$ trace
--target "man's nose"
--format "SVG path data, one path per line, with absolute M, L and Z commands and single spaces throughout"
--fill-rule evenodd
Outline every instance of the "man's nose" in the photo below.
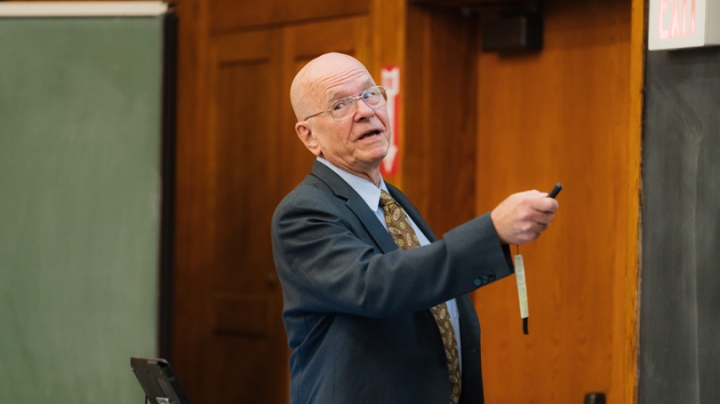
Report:
M 360 99 L 356 99 L 356 108 L 355 119 L 358 120 L 365 118 L 369 118 L 374 115 L 374 111 L 371 107 L 366 104 L 364 100 Z

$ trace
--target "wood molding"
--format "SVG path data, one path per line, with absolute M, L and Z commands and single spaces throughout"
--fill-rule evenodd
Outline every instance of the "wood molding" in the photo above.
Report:
M 621 318 L 622 324 L 617 325 L 622 330 L 615 333 L 623 335 L 616 343 L 614 350 L 621 352 L 614 365 L 613 384 L 623 387 L 623 403 L 638 403 L 638 379 L 639 306 L 641 255 L 641 216 L 642 182 L 641 163 L 642 153 L 642 123 L 645 55 L 647 47 L 647 9 L 645 0 L 633 0 L 631 7 L 630 73 L 630 98 L 628 138 L 628 164 L 629 176 L 627 198 L 628 209 L 627 228 L 628 239 L 635 242 L 628 243 L 626 257 L 626 275 L 618 280 L 617 290 L 623 291 L 614 299 L 622 303 L 616 310 L 624 314 Z

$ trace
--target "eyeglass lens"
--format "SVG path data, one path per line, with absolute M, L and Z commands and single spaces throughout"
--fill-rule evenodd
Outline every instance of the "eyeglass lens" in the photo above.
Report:
M 348 119 L 355 113 L 357 106 L 357 100 L 360 99 L 368 106 L 374 109 L 383 106 L 386 102 L 386 93 L 384 88 L 375 86 L 366 90 L 357 96 L 352 96 L 344 98 L 333 103 L 330 108 L 331 115 L 336 121 L 340 121 Z

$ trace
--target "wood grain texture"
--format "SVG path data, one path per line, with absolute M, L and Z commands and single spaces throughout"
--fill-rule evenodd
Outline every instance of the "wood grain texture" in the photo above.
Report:
M 623 403 L 638 403 L 639 320 L 639 293 L 642 244 L 641 240 L 642 156 L 642 131 L 645 58 L 647 46 L 647 10 L 646 2 L 642 0 L 633 0 L 631 13 L 630 86 L 629 124 L 627 140 L 628 155 L 627 230 L 628 243 L 625 258 L 625 275 L 617 278 L 615 285 L 616 296 L 613 300 L 619 303 L 613 309 L 622 314 L 616 317 L 615 332 L 618 336 L 614 342 L 613 351 L 619 353 L 614 356 L 612 385 L 623 388 Z
M 209 44 L 208 101 L 206 108 L 208 120 L 207 137 L 211 146 L 209 181 L 211 186 L 207 196 L 210 206 L 206 219 L 213 227 L 211 251 L 213 264 L 204 275 L 210 284 L 204 295 L 205 319 L 201 335 L 204 355 L 199 365 L 204 368 L 202 401 L 213 402 L 223 401 L 280 403 L 286 400 L 288 380 L 284 375 L 287 362 L 286 343 L 281 319 L 282 297 L 273 266 L 269 224 L 275 205 L 280 199 L 277 186 L 280 173 L 276 164 L 270 164 L 277 148 L 280 122 L 274 117 L 281 96 L 278 78 L 281 71 L 279 52 L 281 33 L 273 29 L 212 37 Z
M 639 146 L 639 99 L 635 94 L 639 77 L 632 44 L 632 9 L 626 1 L 588 1 L 576 2 L 546 2 L 545 25 L 545 48 L 538 54 L 502 57 L 495 54 L 478 53 L 478 129 L 477 214 L 488 211 L 511 193 L 528 189 L 550 190 L 558 180 L 566 187 L 558 198 L 561 208 L 551 227 L 539 240 L 521 247 L 526 262 L 530 309 L 530 336 L 522 335 L 514 282 L 507 281 L 476 292 L 475 301 L 483 326 L 483 358 L 487 400 L 499 403 L 535 402 L 580 403 L 585 393 L 596 391 L 606 392 L 609 402 L 632 402 L 633 363 L 627 359 L 633 355 L 637 258 Z
M 178 70 L 176 192 L 175 277 L 175 303 L 173 311 L 173 366 L 189 397 L 201 397 L 203 389 L 201 360 L 203 356 L 202 329 L 205 314 L 203 297 L 209 286 L 208 279 L 205 275 L 212 264 L 211 250 L 213 230 L 207 218 L 209 204 L 206 196 L 210 191 L 210 183 L 205 179 L 209 177 L 211 149 L 206 137 L 201 135 L 206 132 L 206 122 L 198 107 L 206 102 L 205 90 L 207 82 L 204 72 L 207 65 L 207 44 L 204 33 L 207 25 L 206 4 L 200 0 L 180 0 L 175 3 L 179 21 L 178 44 Z
M 346 1 L 324 0 L 303 1 L 289 0 L 266 0 L 258 1 L 214 0 L 208 1 L 210 13 L 210 28 L 214 33 L 242 30 L 250 28 L 255 28 L 286 25 L 292 23 L 305 22 L 322 19 L 331 19 L 368 13 L 369 7 L 369 0 Z
M 435 10 L 412 6 L 408 8 L 407 25 L 407 55 L 405 79 L 405 155 L 402 166 L 403 188 L 438 236 L 475 216 L 476 135 L 475 106 L 476 90 L 475 59 L 472 51 L 475 47 L 475 20 L 463 17 L 457 10 Z

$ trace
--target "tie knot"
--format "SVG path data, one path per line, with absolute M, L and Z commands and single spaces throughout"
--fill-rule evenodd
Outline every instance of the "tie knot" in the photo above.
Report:
M 394 199 L 389 193 L 384 190 L 381 190 L 380 201 L 380 205 L 383 207 L 388 206 L 393 204 L 397 204 L 397 203 Z

